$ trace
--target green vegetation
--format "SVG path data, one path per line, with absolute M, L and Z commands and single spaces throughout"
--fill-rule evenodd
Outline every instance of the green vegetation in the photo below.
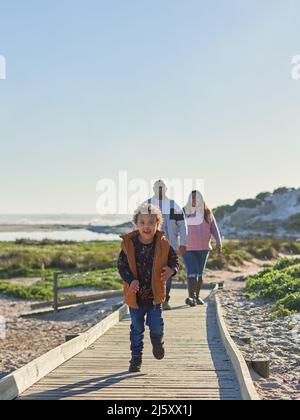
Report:
M 38 284 L 31 286 L 20 285 L 10 284 L 9 282 L 5 282 L 1 281 L 0 284 L 0 292 L 8 296 L 12 296 L 17 298 L 28 299 L 33 299 L 43 301 L 51 301 L 53 298 L 53 294 L 52 287 L 51 283 L 47 283 L 43 285 L 42 284 Z
M 0 242 L 0 279 L 4 279 L 20 277 L 40 277 L 41 262 L 44 261 L 46 269 L 46 278 L 51 278 L 54 272 L 69 269 L 75 269 L 85 266 L 96 265 L 100 268 L 106 269 L 115 267 L 117 255 L 120 245 L 117 241 L 113 242 L 83 242 L 81 243 L 69 242 L 41 241 L 43 242 L 22 240 L 15 243 L 10 243 Z
M 266 200 L 266 198 L 272 195 L 270 192 L 263 192 L 259 194 L 256 197 L 256 199 L 262 201 Z
M 215 216 L 217 220 L 222 220 L 225 215 L 228 214 L 232 213 L 236 210 L 230 205 L 222 205 L 224 206 L 219 206 L 219 207 L 213 210 L 214 216 Z
M 59 277 L 59 290 L 79 287 L 92 288 L 103 290 L 118 290 L 122 288 L 122 283 L 116 269 L 106 269 L 100 270 L 73 274 L 64 274 Z M 14 284 L 8 281 L 0 281 L 0 292 L 6 295 L 24 299 L 33 299 L 43 301 L 49 301 L 53 300 L 53 286 L 52 279 L 46 279 L 45 283 L 40 281 L 31 286 Z M 67 298 L 74 297 L 74 294 L 65 294 L 59 298 Z
M 71 274 L 65 274 L 59 277 L 59 289 L 65 289 L 81 286 L 97 288 L 104 290 L 120 289 L 122 284 L 116 269 L 116 262 L 118 253 L 120 246 L 120 242 L 84 242 L 80 243 L 74 242 L 61 242 L 45 240 L 41 242 L 25 240 L 21 240 L 14 243 L 0 243 L 0 280 L 0 292 L 10 296 L 26 299 L 32 299 L 44 301 L 49 301 L 53 299 L 53 273 L 71 269 L 76 269 L 95 265 L 100 270 Z M 8 280 L 16 277 L 27 278 L 39 278 L 41 274 L 41 264 L 43 260 L 45 267 L 45 282 L 38 282 L 32 286 L 13 284 Z M 64 298 L 71 296 L 64 294 Z
M 285 225 L 286 230 L 289 232 L 291 232 L 300 231 L 300 213 L 298 213 L 293 215 L 288 219 L 288 220 Z
M 249 209 L 255 208 L 263 203 L 262 202 L 262 201 L 258 199 L 243 199 L 245 200 L 240 199 L 238 200 L 237 200 L 233 206 L 234 209 L 236 210 L 240 208 L 251 208 Z
M 28 299 L 35 299 L 44 301 L 53 299 L 52 282 L 54 272 L 60 272 L 95 265 L 98 270 L 71 274 L 64 274 L 59 277 L 59 289 L 67 289 L 75 287 L 83 287 L 98 288 L 102 290 L 121 289 L 122 283 L 116 268 L 116 264 L 120 246 L 119 241 L 107 242 L 59 242 L 46 240 L 42 242 L 23 240 L 15 243 L 0 243 L 0 292 L 12 296 Z M 254 257 L 261 260 L 278 259 L 280 251 L 290 254 L 300 254 L 300 243 L 293 241 L 282 241 L 275 239 L 249 239 L 245 240 L 237 240 L 225 241 L 222 256 L 218 256 L 216 252 L 211 253 L 208 263 L 208 268 L 214 270 L 222 270 L 243 265 L 247 261 L 251 261 Z M 31 286 L 12 283 L 9 279 L 18 278 L 40 278 L 42 260 L 45 264 L 45 282 L 38 282 Z M 185 276 L 185 270 L 182 262 L 182 269 L 178 276 L 178 280 L 183 280 Z M 284 304 L 292 307 L 293 302 L 289 302 Z
M 110 269 L 98 270 L 96 271 L 80 273 L 70 274 L 72 275 L 65 274 L 60 277 L 59 284 L 59 289 L 66 289 L 76 287 L 84 287 L 99 288 L 103 290 L 117 290 L 121 288 L 122 283 L 119 275 L 115 267 Z
M 237 209 L 242 208 L 248 208 L 250 209 L 255 208 L 263 203 L 263 201 L 266 197 L 268 193 L 264 193 L 254 198 L 256 199 L 240 199 L 235 202 L 234 205 L 226 205 L 220 206 L 213 210 L 213 212 L 217 220 L 222 220 L 225 215 L 228 214 L 234 213 Z
M 287 316 L 300 311 L 300 259 L 288 259 L 286 258 L 281 260 L 271 268 L 263 270 L 261 273 L 250 277 L 247 281 L 247 287 L 248 297 L 251 298 L 256 297 L 264 299 L 270 299 L 273 303 L 272 311 L 274 317 L 283 316 Z
M 278 259 L 281 253 L 293 255 L 300 255 L 300 243 L 293 241 L 283 241 L 278 239 L 264 238 L 250 238 L 252 239 L 224 241 L 223 254 L 220 258 L 215 252 L 212 253 L 208 263 L 208 269 L 227 269 L 231 266 L 239 267 L 246 261 L 250 261 L 254 258 L 261 260 L 267 260 Z
M 123 286 L 116 269 L 110 269 L 101 270 L 72 274 L 65 274 L 59 277 L 59 289 L 69 289 L 75 287 L 89 287 L 101 290 L 119 290 Z M 24 299 L 32 299 L 44 301 L 49 301 L 53 300 L 53 281 L 48 279 L 44 282 L 40 281 L 31 286 L 13 284 L 8 281 L 0 281 L 0 292 L 6 295 Z M 74 294 L 66 294 L 62 294 L 59 299 L 65 299 L 74 297 Z
M 280 188 L 275 189 L 273 192 L 274 195 L 280 194 L 284 194 L 292 190 L 295 190 L 295 188 L 280 187 Z
M 269 234 L 274 234 L 276 231 L 279 224 L 280 224 L 283 229 L 287 232 L 289 232 L 293 234 L 300 231 L 300 214 L 298 213 L 291 216 L 291 217 L 286 220 L 282 221 L 278 220 L 266 221 L 258 220 L 254 221 L 256 222 L 248 223 L 247 228 L 253 231 L 254 231 L 258 232 L 263 231 Z

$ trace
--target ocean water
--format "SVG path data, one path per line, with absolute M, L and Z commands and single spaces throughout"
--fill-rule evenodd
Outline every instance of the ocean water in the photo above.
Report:
M 38 214 L 34 215 L 26 214 L 12 215 L 0 214 L 0 225 L 6 224 L 13 225 L 81 225 L 86 226 L 90 225 L 95 226 L 111 226 L 121 224 L 127 222 L 132 219 L 130 215 L 105 215 L 93 214 L 89 215 L 73 214 L 46 214 L 40 215 Z
M 112 226 L 121 224 L 129 221 L 131 218 L 130 216 L 110 215 L 104 216 L 100 215 L 60 214 L 27 215 L 29 214 L 11 215 L 0 214 L 0 242 L 6 241 L 13 242 L 19 239 L 40 240 L 46 239 L 68 241 L 85 241 L 106 240 L 108 241 L 120 239 L 118 235 L 110 234 L 102 234 L 89 231 L 84 228 L 84 226 Z M 34 227 L 34 226 L 43 225 L 51 226 L 56 225 L 75 226 L 79 225 L 83 227 L 82 229 L 73 229 L 61 231 L 55 230 L 47 232 L 43 231 L 14 232 L 12 227 L 11 231 L 5 232 L 1 232 L 1 225 L 26 225 Z
M 40 231 L 32 232 L 0 232 L 0 242 L 13 242 L 20 239 L 25 239 L 41 241 L 45 239 L 67 241 L 74 241 L 78 242 L 85 241 L 95 241 L 100 240 L 105 241 L 120 240 L 119 235 L 109 234 L 100 234 L 96 233 L 83 229 L 76 230 L 57 231 L 47 232 L 38 232 Z

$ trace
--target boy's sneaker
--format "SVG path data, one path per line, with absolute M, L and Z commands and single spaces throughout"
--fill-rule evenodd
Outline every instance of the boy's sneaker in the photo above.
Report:
M 172 309 L 169 303 L 167 302 L 166 301 L 163 305 L 163 309 L 164 311 L 168 311 Z
M 165 355 L 164 343 L 159 344 L 153 345 L 153 356 L 158 360 L 160 360 L 164 359 Z
M 199 297 L 196 299 L 197 306 L 198 305 L 205 305 L 205 304 L 204 300 Z
M 196 306 L 196 302 L 195 299 L 188 297 L 190 298 L 187 298 L 185 303 L 189 306 L 194 307 Z
M 142 356 L 133 356 L 130 362 L 129 372 L 132 373 L 136 373 L 141 371 L 142 365 Z

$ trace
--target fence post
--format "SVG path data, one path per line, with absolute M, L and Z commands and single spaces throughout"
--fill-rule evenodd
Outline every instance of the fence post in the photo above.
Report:
M 58 273 L 54 273 L 53 278 L 53 285 L 54 303 L 54 312 L 58 312 Z
M 41 266 L 41 282 L 45 282 L 45 264 L 43 260 L 42 259 Z

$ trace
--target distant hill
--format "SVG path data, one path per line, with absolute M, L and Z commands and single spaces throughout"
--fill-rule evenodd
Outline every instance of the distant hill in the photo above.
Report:
M 214 209 L 214 213 L 219 225 L 222 235 L 228 238 L 244 238 L 262 236 L 269 236 L 281 238 L 286 237 L 291 238 L 300 239 L 300 189 L 286 188 L 277 188 L 274 192 L 264 192 L 259 194 L 256 198 L 252 199 L 237 200 L 235 204 L 222 206 Z M 117 234 L 121 235 L 130 232 L 133 228 L 132 222 L 128 222 L 117 226 L 90 226 L 88 229 L 95 232 L 102 233 Z
M 213 210 L 223 236 L 240 238 L 247 237 L 260 236 L 287 237 L 300 239 L 300 189 L 288 188 L 283 187 L 275 190 L 273 193 L 267 192 L 259 194 L 255 199 L 237 200 L 233 206 L 228 205 L 219 207 Z

